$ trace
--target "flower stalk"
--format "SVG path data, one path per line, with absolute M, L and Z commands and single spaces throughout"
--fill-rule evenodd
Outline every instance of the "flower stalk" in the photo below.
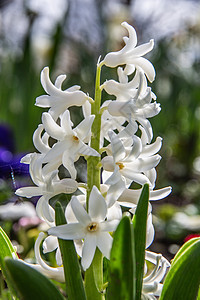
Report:
M 100 294 L 99 287 L 103 286 L 103 255 L 97 248 L 95 254 L 92 264 L 89 269 L 86 270 L 85 277 L 85 286 L 87 298 L 88 300 L 92 299 L 99 300 L 103 300 L 104 298 L 103 294 Z M 91 130 L 91 147 L 100 153 L 100 142 L 101 120 L 101 114 L 100 110 L 101 102 L 101 96 L 102 92 L 100 86 L 101 69 L 101 65 L 98 63 L 97 65 L 95 87 L 95 96 L 94 101 L 91 105 L 91 114 L 95 116 Z M 89 201 L 89 197 L 92 189 L 94 185 L 100 190 L 101 177 L 101 157 L 95 157 L 89 156 L 87 160 L 87 190 L 86 205 L 86 209 L 88 212 Z

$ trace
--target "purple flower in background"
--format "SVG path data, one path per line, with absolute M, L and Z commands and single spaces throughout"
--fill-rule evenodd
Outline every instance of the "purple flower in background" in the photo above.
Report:
M 10 127 L 6 124 L 0 124 L 0 178 L 7 178 L 11 177 L 15 174 L 22 176 L 28 174 L 28 165 L 20 163 L 21 158 L 23 157 L 25 153 L 14 154 L 15 150 L 15 146 L 13 133 Z

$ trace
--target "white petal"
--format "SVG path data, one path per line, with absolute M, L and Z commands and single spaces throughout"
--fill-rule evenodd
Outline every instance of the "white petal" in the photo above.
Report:
M 46 253 L 54 251 L 57 247 L 58 249 L 58 241 L 57 237 L 53 236 L 49 236 L 46 238 L 45 239 L 43 243 L 43 253 L 46 254 Z
M 152 39 L 151 38 L 150 42 L 143 44 L 138 46 L 132 50 L 132 55 L 137 56 L 142 56 L 146 54 L 152 50 L 154 46 L 154 40 Z
M 107 221 L 114 220 L 114 219 L 121 220 L 122 216 L 122 210 L 120 204 L 117 202 L 115 202 L 109 209 L 108 207 L 107 216 Z
M 81 263 L 84 270 L 88 269 L 91 264 L 94 257 L 95 252 L 96 248 L 96 235 L 92 234 L 87 234 L 85 238 L 83 247 Z
M 115 231 L 118 225 L 120 220 L 118 219 L 114 219 L 116 220 L 105 221 L 100 223 L 99 225 L 100 231 L 105 232 L 111 232 Z
M 55 212 L 53 208 L 49 205 L 49 201 L 50 195 L 49 197 L 45 196 L 41 196 L 43 197 L 40 197 L 37 203 L 36 208 L 36 212 L 39 218 L 46 221 L 50 223 L 54 222 L 55 218 Z
M 111 184 L 107 192 L 106 200 L 107 202 L 107 206 L 110 208 L 112 208 L 112 206 L 117 200 L 126 188 L 126 184 L 122 177 L 118 171 L 119 179 L 116 184 Z M 107 182 L 109 183 L 110 181 L 108 180 Z
M 67 140 L 63 140 L 63 141 L 58 142 L 54 144 L 52 148 L 47 152 L 43 159 L 43 161 L 44 163 L 49 162 L 53 165 L 57 164 L 56 163 L 56 160 L 59 159 L 61 165 L 61 163 L 62 155 L 64 151 L 70 147 L 70 146 Z
M 133 63 L 131 59 L 131 58 L 126 62 L 130 63 L 131 63 L 131 62 L 136 65 L 136 66 L 138 65 L 143 70 L 150 82 L 153 82 L 155 78 L 155 70 L 151 62 L 146 59 L 142 57 L 135 58 L 134 56 Z
M 43 95 L 36 98 L 36 100 L 35 105 L 40 107 L 47 108 L 45 107 L 50 107 L 51 105 L 51 97 L 48 95 Z
M 91 115 L 87 117 L 80 123 L 79 124 L 74 130 L 79 138 L 83 141 L 87 138 L 90 132 L 91 128 L 93 122 L 95 117 L 94 115 Z
M 170 186 L 168 187 L 166 187 L 161 189 L 150 191 L 150 196 L 149 200 L 158 200 L 162 199 L 166 197 L 171 193 L 172 189 Z
M 43 194 L 42 189 L 43 188 L 32 186 L 28 187 L 23 187 L 16 190 L 15 194 L 21 197 L 32 198 L 30 197 L 37 196 L 41 196 Z
M 145 129 L 148 140 L 148 143 L 150 143 L 153 137 L 153 132 L 151 124 L 148 120 L 141 117 L 137 117 L 137 120 L 143 127 Z
M 49 113 L 44 112 L 42 115 L 42 122 L 47 133 L 52 137 L 58 140 L 62 140 L 64 138 L 65 134 L 64 130 L 57 124 Z
M 80 140 L 79 141 L 79 145 L 77 149 L 77 152 L 82 155 L 93 156 L 98 156 L 99 158 L 100 154 L 98 152 L 89 146 L 85 144 Z
M 46 153 L 46 152 L 51 149 L 50 148 L 47 144 L 45 144 L 43 139 L 41 138 L 41 134 L 44 129 L 43 125 L 42 124 L 38 125 L 38 127 L 35 131 L 33 135 L 33 141 L 34 145 L 38 151 L 42 153 Z
M 125 153 L 125 149 L 121 141 L 116 134 L 112 131 L 111 132 L 110 130 L 109 135 L 111 142 L 112 151 L 114 159 L 115 162 L 119 162 L 123 160 L 125 156 L 126 152 Z
M 93 186 L 92 190 L 90 194 L 89 201 L 89 214 L 93 221 L 101 221 L 105 219 L 107 212 L 107 206 L 104 198 L 101 194 L 96 186 Z
M 146 184 L 144 183 L 149 183 L 150 185 L 150 182 L 148 178 L 144 175 L 140 173 L 133 172 L 133 169 L 124 168 L 121 172 L 124 177 L 129 179 L 142 185 Z
M 74 165 L 75 160 L 74 156 L 76 155 L 75 151 L 73 154 L 72 148 L 71 150 L 70 148 L 71 152 L 67 151 L 64 151 L 62 157 L 62 162 L 64 167 L 68 170 L 70 174 L 72 179 L 75 179 L 77 175 L 77 172 Z
M 59 246 L 56 251 L 56 261 L 58 266 L 59 266 L 63 265 L 61 253 Z
M 82 224 L 82 226 L 87 226 L 91 221 L 91 219 L 87 212 L 79 201 L 77 197 L 75 196 L 73 196 L 71 200 L 71 206 L 75 216 L 76 216 L 77 219 L 80 224 Z
M 48 234 L 51 235 L 57 236 L 59 238 L 69 240 L 80 239 L 84 237 L 85 236 L 85 232 L 81 224 L 77 223 L 70 223 L 72 224 L 67 224 L 54 227 L 53 227 L 48 230 Z
M 46 67 L 41 71 L 41 83 L 46 93 L 48 93 L 50 95 L 56 95 L 57 93 L 57 89 L 52 83 L 49 77 L 49 69 L 50 68 Z
M 160 161 L 161 157 L 161 156 L 157 154 L 149 157 L 139 158 L 133 162 L 131 163 L 127 163 L 125 166 L 130 170 L 132 167 L 134 171 L 136 172 L 147 171 L 153 169 L 151 168 L 155 168 Z
M 153 154 L 157 153 L 160 149 L 162 145 L 162 139 L 161 137 L 157 137 L 155 142 L 150 145 L 145 145 L 147 146 L 143 147 L 143 150 L 140 157 L 153 155 Z
M 55 84 L 56 88 L 61 89 L 62 85 L 62 84 L 66 78 L 66 75 L 59 75 L 56 79 Z
M 73 131 L 72 129 L 73 123 L 72 123 L 70 118 L 70 114 L 68 110 L 66 110 L 61 117 L 61 127 L 62 129 L 65 133 L 65 135 L 73 135 Z
M 115 167 L 115 164 L 112 156 L 105 156 L 101 161 L 103 168 L 105 171 L 113 172 Z
M 97 237 L 97 246 L 104 256 L 108 259 L 110 258 L 110 251 L 112 246 L 112 242 L 113 240 L 111 236 L 108 232 L 104 232 L 100 233 Z
M 133 136 L 132 139 L 133 139 L 133 143 L 132 148 L 127 158 L 126 159 L 127 163 L 129 161 L 133 161 L 133 160 L 138 158 L 138 155 L 139 157 L 142 151 L 142 143 L 140 138 L 136 136 Z

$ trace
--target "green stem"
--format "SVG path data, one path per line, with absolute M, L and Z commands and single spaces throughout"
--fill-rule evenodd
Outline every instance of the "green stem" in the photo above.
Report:
M 97 248 L 96 251 L 95 256 L 91 265 L 89 269 L 85 273 L 85 287 L 87 298 L 87 300 L 103 300 L 104 296 L 100 293 L 103 285 L 103 257 L 100 251 Z M 95 96 L 94 103 L 91 104 L 91 114 L 95 116 L 91 131 L 92 133 L 90 146 L 94 149 L 99 153 L 100 151 L 100 142 L 101 120 L 101 114 L 100 110 L 101 102 L 101 90 L 100 85 L 101 65 L 97 64 L 96 80 L 95 89 Z M 87 211 L 89 204 L 89 197 L 92 189 L 94 185 L 100 190 L 100 186 L 101 164 L 100 165 L 101 157 L 97 157 L 91 156 L 87 160 L 87 196 L 86 205 Z
M 99 151 L 100 145 L 100 141 L 101 119 L 101 114 L 100 110 L 101 100 L 100 77 L 101 71 L 101 66 L 97 65 L 96 79 L 95 92 L 95 99 L 94 103 L 91 104 L 91 114 L 96 116 L 95 117 L 91 131 L 92 131 L 91 142 L 91 147 L 97 151 L 98 153 Z M 89 196 L 91 192 L 93 185 L 95 185 L 99 190 L 100 188 L 100 171 L 101 169 L 99 163 L 101 159 L 102 158 L 98 157 L 90 156 L 87 161 L 87 186 L 88 184 L 87 191 L 87 208 L 88 210 L 88 206 Z

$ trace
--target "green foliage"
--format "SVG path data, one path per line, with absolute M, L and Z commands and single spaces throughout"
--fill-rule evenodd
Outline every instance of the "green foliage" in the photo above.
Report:
M 43 300 L 64 300 L 64 298 L 54 284 L 46 277 L 36 270 L 30 267 L 23 262 L 19 260 L 14 260 L 10 258 L 5 258 L 5 265 L 7 269 L 7 273 L 10 280 L 18 295 L 21 300 L 36 300 L 34 299 Z
M 16 254 L 16 252 L 12 245 L 12 244 L 8 237 L 2 228 L 0 227 L 0 264 L 1 270 L 4 276 L 5 277 L 9 288 L 13 293 L 15 296 L 15 290 L 14 290 L 10 281 L 10 279 L 8 275 L 8 271 L 7 269 L 4 261 L 5 257 L 9 257 L 12 258 L 14 254 L 15 256 Z
M 110 272 L 108 290 L 107 295 L 107 299 L 111 300 L 124 299 L 130 300 L 135 299 L 135 256 L 134 235 L 132 225 L 129 218 L 125 215 L 120 222 L 115 232 L 114 237 L 113 244 L 110 256 Z
M 193 300 L 197 299 L 197 296 L 200 284 L 200 271 L 199 273 L 200 266 L 200 255 L 199 257 L 200 249 L 200 238 L 194 238 L 185 243 L 178 252 L 175 257 L 173 261 L 170 269 L 165 279 L 163 288 L 160 300 L 172 300 L 176 299 L 187 300 Z
M 146 237 L 147 219 L 148 215 L 149 195 L 149 188 L 148 184 L 145 184 L 141 193 L 140 197 L 135 214 L 133 221 L 134 232 L 135 242 L 135 258 L 137 263 L 136 264 L 136 299 L 139 300 L 141 299 L 141 294 L 143 281 L 144 269 L 145 253 Z

